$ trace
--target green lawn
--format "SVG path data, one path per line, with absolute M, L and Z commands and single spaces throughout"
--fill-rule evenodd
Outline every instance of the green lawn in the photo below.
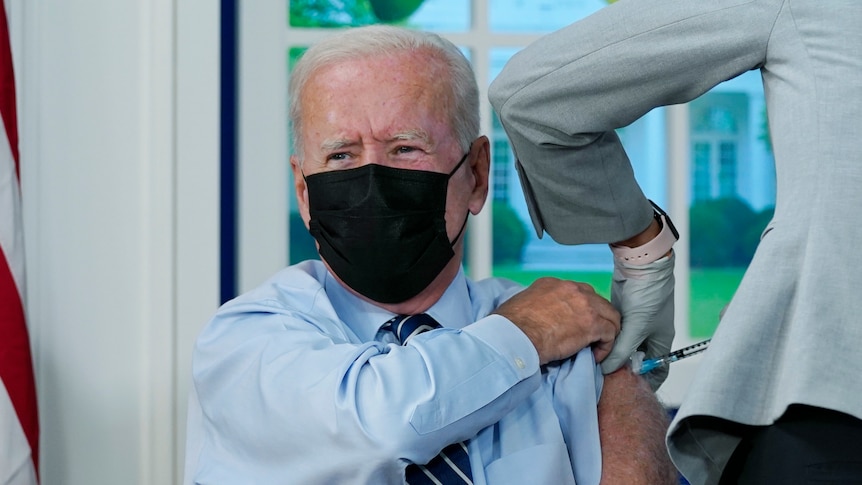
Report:
M 691 269 L 690 306 L 689 318 L 691 338 L 707 338 L 711 337 L 718 323 L 719 312 L 729 302 L 741 279 L 744 271 L 743 267 L 729 269 Z M 547 271 L 524 271 L 514 264 L 494 267 L 494 276 L 507 278 L 526 285 L 543 275 L 584 282 L 592 285 L 599 294 L 609 298 L 610 292 L 611 272 Z

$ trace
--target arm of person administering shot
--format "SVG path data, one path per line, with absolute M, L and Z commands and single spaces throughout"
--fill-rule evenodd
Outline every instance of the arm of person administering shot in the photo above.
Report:
M 620 77 L 620 69 L 607 69 L 608 58 L 627 70 L 640 59 L 649 59 L 652 52 L 637 43 L 637 36 L 618 25 L 626 25 L 613 5 L 574 24 L 543 37 L 511 57 L 489 88 L 489 98 L 510 141 L 526 202 L 538 236 L 548 233 L 557 243 L 568 245 L 610 243 L 617 253 L 640 249 L 671 227 L 654 218 L 654 212 L 634 175 L 634 170 L 616 130 L 629 125 L 656 107 L 655 98 L 662 104 L 685 102 L 698 93 L 665 81 L 667 64 L 638 61 L 630 76 Z M 657 259 L 630 261 L 614 257 L 613 302 L 622 315 L 622 330 L 611 355 L 602 363 L 603 372 L 609 373 L 625 364 L 640 347 L 650 357 L 667 354 L 673 341 L 673 276 L 674 256 L 669 245 L 662 251 L 649 253 Z M 663 381 L 666 374 L 653 372 L 648 379 L 655 390 Z M 679 67 L 687 64 L 675 59 Z

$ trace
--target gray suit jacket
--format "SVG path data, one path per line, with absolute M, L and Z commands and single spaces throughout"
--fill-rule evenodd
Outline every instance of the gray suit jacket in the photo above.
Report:
M 688 102 L 721 82 L 754 68 L 762 72 L 776 165 L 777 197 L 775 214 L 725 315 L 668 435 L 668 446 L 675 463 L 692 483 L 716 483 L 732 451 L 751 425 L 771 424 L 794 402 L 837 410 L 862 418 L 862 269 L 857 252 L 862 233 L 862 0 L 621 0 L 586 19 L 543 38 L 516 55 L 491 86 L 490 97 L 512 142 L 534 224 L 561 243 L 610 242 L 630 237 L 648 225 L 651 210 L 634 179 L 624 150 L 612 130 L 629 124 L 656 106 Z

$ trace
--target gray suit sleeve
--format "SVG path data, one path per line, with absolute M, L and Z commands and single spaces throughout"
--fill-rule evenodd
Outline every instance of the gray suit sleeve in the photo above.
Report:
M 489 95 L 513 146 L 517 167 L 533 222 L 540 237 L 543 230 L 562 244 L 601 243 L 621 241 L 643 231 L 650 222 L 652 209 L 635 180 L 631 164 L 614 130 L 628 125 L 657 106 L 688 102 L 721 82 L 760 66 L 765 56 L 770 29 L 784 0 L 620 0 L 587 18 L 544 37 L 515 55 L 490 86 Z

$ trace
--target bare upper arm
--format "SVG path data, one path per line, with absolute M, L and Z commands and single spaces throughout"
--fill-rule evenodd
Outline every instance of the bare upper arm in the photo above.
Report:
M 602 452 L 602 484 L 635 484 L 654 485 L 678 483 L 678 475 L 670 460 L 665 443 L 665 436 L 669 423 L 667 412 L 658 400 L 645 379 L 632 373 L 627 366 L 615 372 L 605 376 L 602 393 L 598 405 L 599 430 Z

